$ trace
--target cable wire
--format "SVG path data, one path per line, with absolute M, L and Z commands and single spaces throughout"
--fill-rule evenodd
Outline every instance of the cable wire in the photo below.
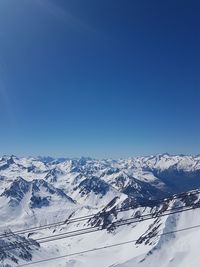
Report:
M 84 216 L 78 217 L 71 219 L 67 219 L 64 221 L 60 221 L 55 223 L 42 225 L 37 227 L 28 228 L 20 230 L 14 231 L 10 230 L 13 232 L 10 234 L 12 237 L 12 234 L 22 234 L 29 233 L 31 230 L 34 234 L 34 232 L 39 231 L 53 227 L 61 226 L 67 224 L 88 220 L 93 218 L 96 216 L 97 216 L 102 213 L 102 211 L 98 212 L 99 213 Z M 188 192 L 184 192 L 177 194 L 172 195 L 166 198 L 162 198 L 155 200 L 147 200 L 150 202 L 154 202 L 152 203 L 159 202 L 157 203 L 169 201 L 175 199 L 187 196 L 189 195 L 190 196 L 196 194 L 200 194 L 200 189 L 196 189 Z M 114 210 L 117 212 L 122 212 L 130 210 L 138 207 L 131 205 L 126 208 L 119 208 Z M 1 233 L 0 235 L 0 239 L 1 238 L 5 236 L 9 236 L 9 232 L 7 235 L 5 233 Z M 147 201 L 144 201 L 143 204 L 147 204 Z M 142 203 L 142 201 L 140 201 L 140 206 Z M 101 210 L 103 210 L 107 207 L 103 207 L 105 208 Z M 110 212 L 108 211 L 103 211 L 106 212 Z M 69 217 L 73 215 L 71 213 L 71 215 Z
M 114 244 L 101 247 L 99 247 L 82 251 L 68 254 L 66 255 L 59 256 L 50 258 L 37 261 L 24 264 L 20 265 L 17 266 L 19 267 L 30 266 L 30 265 L 42 263 L 50 261 L 58 260 L 64 258 L 81 255 L 84 254 L 96 251 L 107 249 L 124 245 L 130 244 L 138 241 L 138 239 L 136 240 L 131 240 L 124 242 Z M 157 237 L 173 234 L 179 232 L 187 231 L 190 230 L 195 229 L 200 227 L 200 224 L 194 226 L 180 229 L 164 233 L 160 234 L 157 235 Z
M 102 228 L 102 224 L 101 226 L 97 226 L 91 227 L 85 229 L 81 229 L 69 232 L 43 238 L 33 240 L 29 240 L 21 242 L 17 242 L 14 244 L 3 246 L 0 249 L 4 251 L 8 250 L 12 250 L 18 248 L 19 248 L 23 245 L 34 245 L 34 241 L 38 242 L 40 244 L 56 241 L 77 236 L 83 235 L 100 231 L 105 230 L 106 230 L 106 228 Z M 199 206 L 197 207 L 184 209 L 180 210 L 176 210 L 173 212 L 168 212 L 164 214 L 158 214 L 157 216 L 153 216 L 146 218 L 140 218 L 136 220 L 135 218 L 132 218 L 121 220 L 116 221 L 109 226 L 115 227 L 119 227 L 125 225 L 129 225 L 135 223 L 144 221 L 158 218 L 174 214 L 182 213 L 188 211 L 200 208 Z M 172 208 L 171 211 L 173 210 Z

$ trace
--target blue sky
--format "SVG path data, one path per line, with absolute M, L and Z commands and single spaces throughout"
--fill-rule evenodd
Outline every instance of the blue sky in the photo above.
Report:
M 124 0 L 83 0 L 19 0 L 1 0 L 0 5 L 0 105 L 1 119 L 0 140 L 1 154 L 34 155 L 73 156 L 112 157 L 116 158 L 167 152 L 171 153 L 198 154 L 200 150 L 200 45 L 200 1 L 170 0 L 166 1 L 154 0 Z

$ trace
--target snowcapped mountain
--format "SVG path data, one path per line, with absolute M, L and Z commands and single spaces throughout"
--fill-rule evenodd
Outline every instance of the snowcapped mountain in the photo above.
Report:
M 27 158 L 19 158 L 15 156 L 3 156 L 0 160 L 0 244 L 0 258 L 1 266 L 18 266 L 28 263 L 90 249 L 103 247 L 134 240 L 134 241 L 126 244 L 79 255 L 48 262 L 48 266 L 70 266 L 104 267 L 161 266 L 161 257 L 163 257 L 162 266 L 171 267 L 187 266 L 190 259 L 190 266 L 198 266 L 197 261 L 192 261 L 193 256 L 200 261 L 196 247 L 198 240 L 196 236 L 199 229 L 194 228 L 187 232 L 175 232 L 179 230 L 200 223 L 199 206 L 199 193 L 191 191 L 200 187 L 200 156 L 186 156 L 182 155 L 172 156 L 164 153 L 163 155 L 116 160 L 96 160 L 88 158 L 74 159 L 54 159 L 49 157 Z M 28 257 L 21 247 L 13 248 L 10 255 L 2 250 L 8 242 L 23 242 L 19 240 L 30 240 L 30 236 L 35 244 L 25 247 Z M 171 214 L 170 209 L 180 209 L 181 207 L 189 210 L 184 212 Z M 50 237 L 63 236 L 64 238 L 48 242 Z M 186 195 L 168 198 L 167 197 L 187 191 Z M 80 232 L 89 229 L 99 230 L 88 234 Z M 82 235 L 65 236 L 74 231 Z M 12 238 L 19 241 L 12 241 L 10 235 L 4 235 L 12 230 Z M 85 220 L 75 220 L 77 217 L 88 216 Z M 24 232 L 20 234 L 21 229 L 31 229 Z M 66 222 L 56 226 L 55 222 Z M 50 227 L 39 227 L 54 224 Z M 192 243 L 188 242 L 189 238 L 192 238 Z M 37 266 L 43 266 L 39 262 Z

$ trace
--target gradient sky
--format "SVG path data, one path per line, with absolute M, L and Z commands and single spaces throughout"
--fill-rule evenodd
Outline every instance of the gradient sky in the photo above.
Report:
M 110 157 L 116 158 L 167 152 L 171 153 L 200 154 L 200 5 L 199 1 L 170 0 L 166 1 L 154 0 L 21 0 L 0 0 L 0 7 L 0 147 L 1 154 L 32 155 Z

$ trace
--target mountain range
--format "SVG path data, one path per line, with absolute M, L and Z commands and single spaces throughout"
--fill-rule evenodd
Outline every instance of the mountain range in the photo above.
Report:
M 200 204 L 199 196 L 200 180 L 200 156 L 194 156 L 162 154 L 158 155 L 116 160 L 109 159 L 99 160 L 88 158 L 72 159 L 44 157 L 26 157 L 6 156 L 0 157 L 0 263 L 2 267 L 20 266 L 52 258 L 58 258 L 47 262 L 48 266 L 93 267 L 140 267 L 149 266 L 176 267 L 197 266 L 200 259 L 198 251 L 198 235 L 200 228 L 196 227 L 200 222 L 199 208 Z M 98 250 L 67 257 L 59 258 L 63 255 L 67 255 L 97 248 L 102 248 Z M 38 263 L 34 266 L 43 266 L 44 263 Z M 88 233 L 92 229 L 99 230 Z M 79 220 L 75 218 L 84 218 Z

